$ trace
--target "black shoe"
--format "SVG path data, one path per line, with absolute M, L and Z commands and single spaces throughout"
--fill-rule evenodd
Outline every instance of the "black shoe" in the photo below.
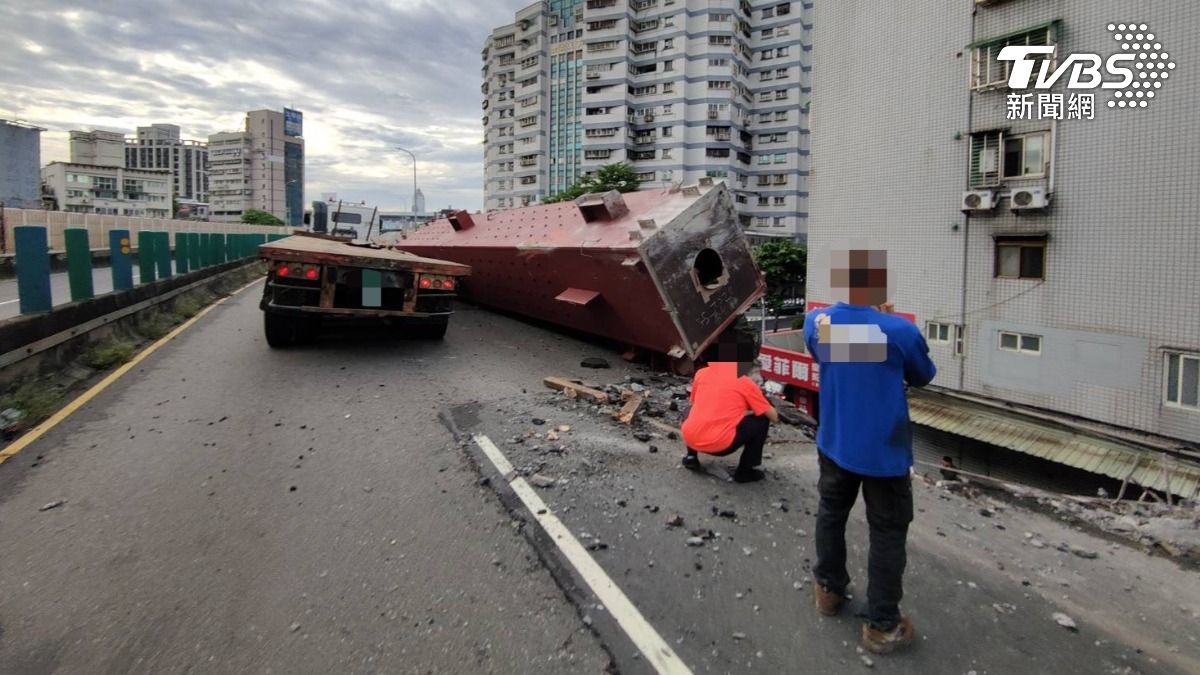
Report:
M 733 481 L 739 483 L 744 483 L 760 481 L 765 478 L 765 473 L 758 469 L 737 469 L 733 474 Z
M 697 456 L 693 454 L 686 454 L 681 462 L 683 467 L 692 470 L 697 470 L 701 468 L 701 465 Z

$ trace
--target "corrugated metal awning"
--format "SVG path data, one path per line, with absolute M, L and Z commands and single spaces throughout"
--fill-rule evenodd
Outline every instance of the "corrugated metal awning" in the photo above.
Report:
M 987 443 L 1149 488 L 1193 499 L 1200 491 L 1200 465 L 1169 456 L 1160 450 L 1120 442 L 1088 434 L 1049 422 L 947 396 L 933 395 L 916 395 L 909 398 L 910 417 L 913 423 Z

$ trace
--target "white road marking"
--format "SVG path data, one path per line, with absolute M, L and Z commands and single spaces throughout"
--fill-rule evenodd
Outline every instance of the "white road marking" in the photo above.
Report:
M 555 543 L 559 550 L 621 627 L 647 661 L 651 664 L 660 675 L 692 675 L 690 670 L 569 530 L 550 510 L 526 480 L 519 476 L 510 478 L 513 468 L 500 449 L 485 435 L 474 435 L 473 439 L 542 527 Z
M 4 305 L 19 302 L 19 299 L 20 298 L 6 301 L 0 301 L 0 305 Z

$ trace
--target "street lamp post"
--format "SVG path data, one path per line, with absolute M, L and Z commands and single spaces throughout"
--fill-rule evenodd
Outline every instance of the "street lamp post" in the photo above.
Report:
M 417 202 L 417 165 L 415 155 L 409 150 L 397 146 L 396 149 L 406 153 L 411 157 L 413 164 L 413 200 L 411 204 L 411 210 L 413 214 L 416 214 Z

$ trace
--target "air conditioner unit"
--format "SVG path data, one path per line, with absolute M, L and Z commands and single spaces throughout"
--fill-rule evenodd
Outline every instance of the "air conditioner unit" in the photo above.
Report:
M 599 79 L 602 75 L 598 72 L 589 72 L 585 75 L 587 79 Z
M 996 204 L 995 192 L 991 190 L 970 190 L 963 193 L 962 206 L 962 211 L 988 211 L 993 209 Z
M 1010 208 L 1013 210 L 1024 210 L 1043 209 L 1047 207 L 1049 202 L 1049 196 L 1044 188 L 1038 187 L 1036 188 L 1014 189 L 1010 195 Z
M 644 121 L 646 122 L 650 122 L 654 121 L 654 114 L 652 113 L 645 113 L 643 117 Z

